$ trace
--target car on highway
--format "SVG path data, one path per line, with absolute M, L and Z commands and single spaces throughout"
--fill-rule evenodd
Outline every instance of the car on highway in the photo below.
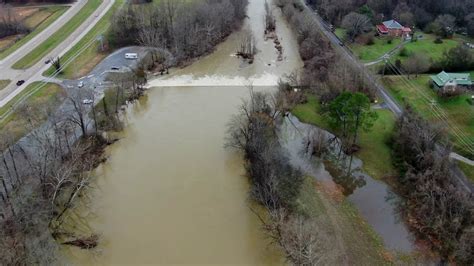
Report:
M 20 86 L 25 83 L 25 80 L 18 80 L 16 84 L 18 86 Z
M 82 103 L 88 105 L 93 103 L 94 101 L 90 99 L 85 99 L 81 102 L 84 102 Z
M 48 64 L 51 62 L 51 59 L 47 59 L 47 60 L 43 63 Z
M 77 88 L 82 88 L 84 86 L 84 82 L 82 81 L 80 81 L 77 86 L 79 87 Z
M 120 68 L 115 66 L 111 67 L 111 70 L 120 70 Z

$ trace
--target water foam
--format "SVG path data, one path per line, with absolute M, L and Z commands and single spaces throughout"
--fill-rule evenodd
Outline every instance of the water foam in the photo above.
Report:
M 253 76 L 248 78 L 240 76 L 233 77 L 218 75 L 208 75 L 201 77 L 196 77 L 193 75 L 181 75 L 168 78 L 168 77 L 153 79 L 149 81 L 147 87 L 199 87 L 197 86 L 206 87 L 233 86 L 232 87 L 253 85 L 254 86 L 277 86 L 279 78 L 277 75 L 266 73 L 259 76 Z

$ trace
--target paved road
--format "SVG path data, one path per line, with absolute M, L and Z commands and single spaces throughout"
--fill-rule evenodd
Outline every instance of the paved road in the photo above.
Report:
M 348 62 L 352 62 L 354 66 L 358 68 L 362 74 L 366 77 L 366 80 L 370 82 L 377 89 L 379 94 L 384 101 L 384 105 L 393 112 L 396 116 L 400 116 L 403 112 L 403 110 L 390 95 L 386 90 L 358 60 L 354 56 L 350 50 L 346 47 L 345 47 L 341 41 L 333 32 L 329 30 L 328 24 L 315 12 L 314 13 L 317 24 L 326 37 L 332 42 L 334 47 L 341 52 L 341 54 L 345 56 Z M 455 171 L 455 176 L 462 188 L 471 193 L 474 193 L 474 185 L 467 180 L 464 174 L 459 171 Z M 455 160 L 461 161 L 474 166 L 474 162 L 456 153 L 451 153 L 449 157 Z
M 43 63 L 48 59 L 52 57 L 62 56 L 83 38 L 107 12 L 114 4 L 115 0 L 104 0 L 98 8 L 75 31 L 49 53 L 43 57 L 40 61 L 31 67 L 25 70 L 13 70 L 11 67 L 16 61 L 40 44 L 42 40 L 46 39 L 57 30 L 69 19 L 75 15 L 81 7 L 85 4 L 87 0 L 80 0 L 61 17 L 67 16 L 64 20 L 57 21 L 11 55 L 3 60 L 0 66 L 1 79 L 11 79 L 12 81 L 6 88 L 0 91 L 0 107 L 4 106 L 30 84 L 35 81 L 39 81 L 44 79 L 42 74 L 50 66 Z M 16 81 L 22 79 L 26 82 L 21 86 L 16 86 Z
M 333 44 L 334 48 L 340 51 L 342 55 L 344 55 L 348 61 L 353 63 L 354 67 L 355 65 L 365 77 L 373 86 L 377 88 L 380 96 L 384 101 L 386 105 L 392 112 L 398 116 L 402 114 L 403 110 L 402 109 L 389 94 L 381 84 L 366 70 L 364 66 L 360 64 L 349 49 L 344 46 L 342 42 L 335 34 L 330 31 L 328 26 L 318 14 L 314 12 L 316 19 L 316 21 L 321 30 L 326 36 Z

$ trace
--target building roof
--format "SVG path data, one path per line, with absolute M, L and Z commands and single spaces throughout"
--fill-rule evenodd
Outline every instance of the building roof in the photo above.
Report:
M 469 73 L 447 73 L 443 71 L 438 74 L 430 77 L 436 84 L 437 85 L 441 87 L 444 86 L 449 83 L 449 84 L 466 85 L 471 85 L 473 84 Z
M 384 33 L 388 33 L 388 29 L 384 26 L 386 25 L 380 24 L 382 25 L 377 25 L 377 28 L 379 32 Z
M 402 31 L 406 33 L 408 33 L 412 32 L 411 28 L 407 27 L 402 27 Z
M 390 20 L 388 21 L 384 21 L 383 24 L 387 29 L 401 29 L 404 27 L 401 24 L 394 20 Z

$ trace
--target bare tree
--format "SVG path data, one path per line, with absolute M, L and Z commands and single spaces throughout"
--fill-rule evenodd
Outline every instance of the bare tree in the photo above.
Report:
M 370 30 L 371 26 L 370 20 L 367 16 L 353 12 L 352 12 L 347 15 L 346 15 L 342 21 L 342 27 L 347 30 L 347 35 L 349 39 L 349 40 L 354 41 L 356 37 Z
M 403 63 L 403 68 L 410 74 L 415 74 L 415 77 L 418 77 L 418 74 L 423 73 L 429 70 L 431 64 L 430 63 L 429 59 L 425 54 L 421 53 L 416 53 L 412 55 Z M 408 78 L 410 78 L 409 75 Z

